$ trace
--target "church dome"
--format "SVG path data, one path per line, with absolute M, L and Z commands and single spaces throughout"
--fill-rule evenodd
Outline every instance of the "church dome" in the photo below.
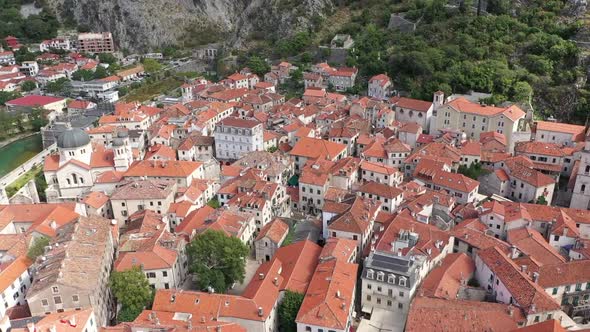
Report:
M 124 144 L 124 142 L 122 138 L 121 138 L 118 137 L 113 139 L 113 146 L 117 147 L 119 146 L 123 146 Z
M 69 149 L 78 148 L 86 145 L 90 143 L 90 138 L 88 134 L 84 131 L 78 128 L 69 128 L 60 134 L 57 139 L 57 146 L 60 148 L 64 148 Z

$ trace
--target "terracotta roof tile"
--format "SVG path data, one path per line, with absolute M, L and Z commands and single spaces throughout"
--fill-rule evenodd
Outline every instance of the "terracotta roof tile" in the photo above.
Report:
M 287 234 L 289 231 L 289 226 L 285 222 L 278 218 L 277 218 L 272 221 L 266 224 L 260 231 L 255 240 L 256 241 L 260 240 L 265 237 L 267 237 L 275 243 L 279 244 Z
M 526 319 L 518 309 L 505 304 L 470 301 L 448 300 L 424 297 L 416 297 L 411 305 L 405 328 L 405 332 L 445 332 L 449 331 L 460 332 L 485 331 L 508 331 L 517 328 L 519 323 L 525 323 Z M 514 312 L 510 315 L 510 310 Z

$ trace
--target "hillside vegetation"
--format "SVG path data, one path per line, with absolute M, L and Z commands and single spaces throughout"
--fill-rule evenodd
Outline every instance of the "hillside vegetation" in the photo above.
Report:
M 346 10 L 348 22 L 338 24 L 340 28 L 334 31 L 330 16 L 325 20 L 320 31 L 308 31 L 310 41 L 325 31 L 350 34 L 355 39 L 355 48 L 349 52 L 347 65 L 359 67 L 361 78 L 358 89 L 363 89 L 368 78 L 373 75 L 386 72 L 394 79 L 396 89 L 407 92 L 415 98 L 430 100 L 434 91 L 441 90 L 447 94 L 474 91 L 492 93 L 493 97 L 486 102 L 498 104 L 508 100 L 527 104 L 531 96 L 537 116 L 546 117 L 552 115 L 563 121 L 582 123 L 586 120 L 588 109 L 585 62 L 581 57 L 581 51 L 571 39 L 580 26 L 566 0 L 529 0 L 525 1 L 489 0 L 488 11 L 478 16 L 476 8 L 471 6 L 472 1 L 465 0 L 464 5 L 452 6 L 445 0 L 366 0 L 345 2 L 336 11 L 339 15 L 337 20 L 342 21 L 342 8 Z M 416 31 L 407 33 L 386 29 L 391 13 L 403 13 L 407 19 L 418 22 Z M 300 46 L 302 38 L 295 40 L 291 38 L 276 43 L 268 53 L 285 57 L 306 51 Z M 285 54 L 289 41 L 293 45 L 291 54 Z M 329 41 L 330 36 L 320 41 L 325 44 Z

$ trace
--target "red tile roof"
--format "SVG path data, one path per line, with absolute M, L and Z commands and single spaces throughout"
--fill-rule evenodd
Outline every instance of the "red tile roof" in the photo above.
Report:
M 260 231 L 255 240 L 256 241 L 260 240 L 265 237 L 267 237 L 275 243 L 279 244 L 287 234 L 289 231 L 289 226 L 285 222 L 278 218 L 277 218 L 272 221 L 266 224 Z
M 439 171 L 432 177 L 432 183 L 438 186 L 448 188 L 465 193 L 471 192 L 477 188 L 480 183 L 477 181 L 467 177 L 461 174 L 443 171 Z
M 521 110 L 521 109 L 514 105 L 505 108 L 492 106 L 483 105 L 481 104 L 472 102 L 462 97 L 450 101 L 447 105 L 458 111 L 482 116 L 494 116 L 502 114 L 511 120 L 515 121 L 525 116 L 525 112 Z
M 280 290 L 288 290 L 304 294 L 307 289 L 318 263 L 318 257 L 323 248 L 308 240 L 304 240 L 279 248 L 275 253 L 273 260 L 279 260 L 282 264 L 281 276 L 283 277 L 283 281 L 280 286 Z
M 200 167 L 202 167 L 202 163 L 190 161 L 179 161 L 175 160 L 171 161 L 160 161 L 144 160 L 142 161 L 134 162 L 124 175 L 126 177 L 140 177 L 144 176 L 151 177 L 189 177 Z
M 31 95 L 11 100 L 6 102 L 7 105 L 22 106 L 28 107 L 45 106 L 45 105 L 65 100 L 63 98 L 59 98 L 47 96 Z
M 421 286 L 420 295 L 422 296 L 435 297 L 449 299 L 454 299 L 456 298 L 461 286 L 466 285 L 468 280 L 475 273 L 475 263 L 470 257 L 463 253 L 453 253 L 447 255 L 443 260 L 441 265 L 432 270 L 424 280 Z
M 381 208 L 382 203 L 368 198 L 362 198 L 357 196 L 354 201 L 349 210 L 343 214 L 339 216 L 328 225 L 330 231 L 334 230 L 357 234 L 366 234 L 372 226 L 377 215 Z
M 545 290 L 531 280 L 520 269 L 513 261 L 508 258 L 506 254 L 501 251 L 496 247 L 478 251 L 478 256 L 482 261 L 495 275 L 504 285 L 514 300 L 527 314 L 558 310 L 560 309 L 560 305 L 545 292 Z
M 227 117 L 220 121 L 220 124 L 226 126 L 236 127 L 243 128 L 253 128 L 261 124 L 261 123 L 255 120 L 241 119 L 242 118 L 232 117 Z
M 430 110 L 432 106 L 432 102 L 409 98 L 395 96 L 397 97 L 393 97 L 388 101 L 393 105 L 391 106 L 396 106 L 401 108 L 413 110 L 420 112 L 426 112 Z
M 318 326 L 334 329 L 343 330 L 348 326 L 348 321 L 355 290 L 358 265 L 336 260 L 330 260 L 325 262 L 319 263 L 310 283 L 295 321 L 302 324 Z
M 567 285 L 572 285 L 586 282 L 590 282 L 590 260 L 575 260 L 573 261 L 541 266 L 539 270 L 539 285 L 544 288 L 549 288 Z
M 526 255 L 531 257 L 541 265 L 561 263 L 565 262 L 565 260 L 545 239 L 539 232 L 529 227 L 513 229 L 507 231 L 507 242 L 515 246 Z
M 109 201 L 109 197 L 102 192 L 98 192 L 94 191 L 92 192 L 91 192 L 83 199 L 83 203 L 94 208 L 99 208 L 103 206 Z
M 519 323 L 526 323 L 526 318 L 518 309 L 505 304 L 471 301 L 448 300 L 424 297 L 416 297 L 410 307 L 405 328 L 406 332 L 446 332 L 450 331 L 457 332 L 491 331 L 504 332 L 517 328 Z M 513 314 L 510 314 L 511 309 Z
M 298 156 L 313 159 L 322 159 L 326 158 L 331 160 L 337 158 L 335 157 L 347 150 L 347 145 L 332 142 L 320 139 L 311 138 L 307 137 L 302 137 L 295 145 L 289 153 L 294 156 Z
M 583 141 L 585 136 L 585 128 L 584 126 L 562 123 L 551 122 L 545 121 L 536 121 L 536 130 L 549 131 L 572 134 L 573 141 Z

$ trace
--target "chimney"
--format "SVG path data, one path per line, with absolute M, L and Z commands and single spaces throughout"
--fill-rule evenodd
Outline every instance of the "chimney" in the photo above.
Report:
M 264 273 L 259 273 L 259 280 L 263 280 L 264 278 Z
M 514 309 L 512 305 L 510 303 L 508 306 L 508 313 L 510 317 L 513 317 L 514 311 Z
M 341 297 L 341 294 L 339 290 L 337 290 L 336 293 L 336 297 L 339 298 Z
M 73 315 L 69 320 L 69 325 L 72 327 L 76 327 L 77 324 L 76 319 L 76 315 Z
M 538 283 L 538 281 L 540 274 L 537 272 L 533 272 L 533 282 Z
M 263 316 L 263 309 L 262 307 L 258 307 L 258 316 L 261 317 Z
M 175 294 L 172 294 L 170 298 L 170 302 L 173 303 L 175 302 L 176 296 Z
M 511 246 L 510 251 L 511 257 L 509 258 L 514 259 L 518 257 L 518 254 L 516 246 Z
M 278 286 L 278 277 L 275 277 L 273 280 L 275 285 Z
M 526 273 L 527 271 L 527 265 L 521 265 L 521 272 Z

